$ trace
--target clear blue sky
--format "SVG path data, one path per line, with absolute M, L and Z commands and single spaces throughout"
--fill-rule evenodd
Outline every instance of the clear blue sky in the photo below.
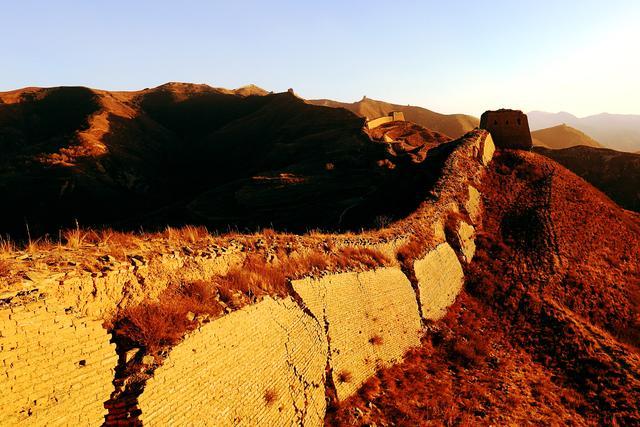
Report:
M 565 110 L 580 115 L 603 112 L 640 114 L 640 1 L 545 1 L 303 1 L 154 1 L 88 0 L 64 1 L 0 0 L 1 19 L 0 32 L 0 92 L 26 86 L 82 85 L 111 90 L 131 90 L 158 85 L 168 81 L 186 81 L 233 88 L 252 82 L 268 90 L 283 91 L 292 86 L 301 97 L 354 101 L 366 96 L 398 103 L 419 105 L 443 112 L 462 112 L 479 116 L 483 110 L 502 106 L 553 111 Z

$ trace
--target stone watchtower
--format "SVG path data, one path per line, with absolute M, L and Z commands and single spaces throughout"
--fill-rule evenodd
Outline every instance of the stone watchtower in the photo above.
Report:
M 482 114 L 480 122 L 480 128 L 489 131 L 496 146 L 502 148 L 511 148 L 518 149 L 529 150 L 533 147 L 527 116 L 519 110 L 500 109 L 496 111 L 487 111 Z

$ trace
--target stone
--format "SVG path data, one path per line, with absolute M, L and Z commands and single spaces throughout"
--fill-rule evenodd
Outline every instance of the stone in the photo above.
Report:
M 125 362 L 128 363 L 137 355 L 140 349 L 138 348 L 134 348 L 130 350 L 128 350 L 125 354 Z

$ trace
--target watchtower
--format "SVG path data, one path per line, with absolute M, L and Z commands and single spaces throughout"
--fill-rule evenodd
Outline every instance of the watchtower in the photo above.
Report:
M 527 117 L 523 112 L 518 110 L 501 109 L 496 111 L 486 111 L 482 114 L 480 122 L 480 128 L 489 131 L 496 146 L 502 148 L 512 148 L 517 149 L 530 150 L 533 145 Z

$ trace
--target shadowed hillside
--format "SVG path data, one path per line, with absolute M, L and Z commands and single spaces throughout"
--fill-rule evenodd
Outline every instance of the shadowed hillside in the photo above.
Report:
M 388 115 L 392 111 L 399 111 L 403 112 L 406 120 L 417 124 L 424 127 L 444 134 L 452 138 L 458 138 L 478 126 L 479 122 L 477 118 L 471 116 L 460 114 L 452 114 L 448 115 L 437 113 L 421 107 L 398 105 L 375 100 L 364 97 L 362 100 L 352 103 L 344 103 L 325 99 L 315 100 L 307 100 L 308 103 L 336 108 L 344 108 L 362 117 L 366 117 L 370 119 Z
M 624 208 L 640 212 L 640 155 L 616 151 L 609 149 L 577 146 L 560 150 L 551 150 L 541 147 L 535 148 L 536 151 L 556 161 L 581 177 L 602 191 Z
M 430 326 L 421 348 L 410 352 L 403 363 L 380 371 L 361 388 L 357 395 L 342 404 L 329 420 L 331 425 L 538 425 L 636 425 L 640 420 L 640 357 L 638 351 L 640 344 L 640 219 L 621 209 L 588 184 L 562 167 L 537 154 L 507 151 L 498 154 L 481 188 L 486 208 L 483 231 L 479 233 L 477 254 L 467 271 L 466 290 L 442 320 Z
M 33 237 L 73 226 L 76 220 L 84 226 L 131 230 L 163 228 L 168 225 L 201 224 L 217 230 L 271 227 L 294 232 L 317 228 L 336 230 L 369 227 L 410 212 L 426 189 L 425 176 L 434 173 L 399 151 L 388 150 L 386 143 L 373 141 L 362 129 L 363 119 L 345 110 L 310 105 L 291 93 L 272 94 L 254 86 L 231 90 L 181 83 L 171 83 L 137 92 L 111 92 L 81 88 L 31 88 L 0 94 L 0 131 L 3 154 L 0 164 L 0 191 L 3 201 L 0 232 L 23 236 L 29 231 Z M 430 148 L 447 139 L 432 140 L 428 132 L 413 139 L 411 150 L 428 143 Z
M 552 127 L 531 132 L 534 146 L 538 146 L 553 149 L 562 149 L 580 145 L 601 148 L 603 146 L 584 133 L 565 124 L 564 124 Z

